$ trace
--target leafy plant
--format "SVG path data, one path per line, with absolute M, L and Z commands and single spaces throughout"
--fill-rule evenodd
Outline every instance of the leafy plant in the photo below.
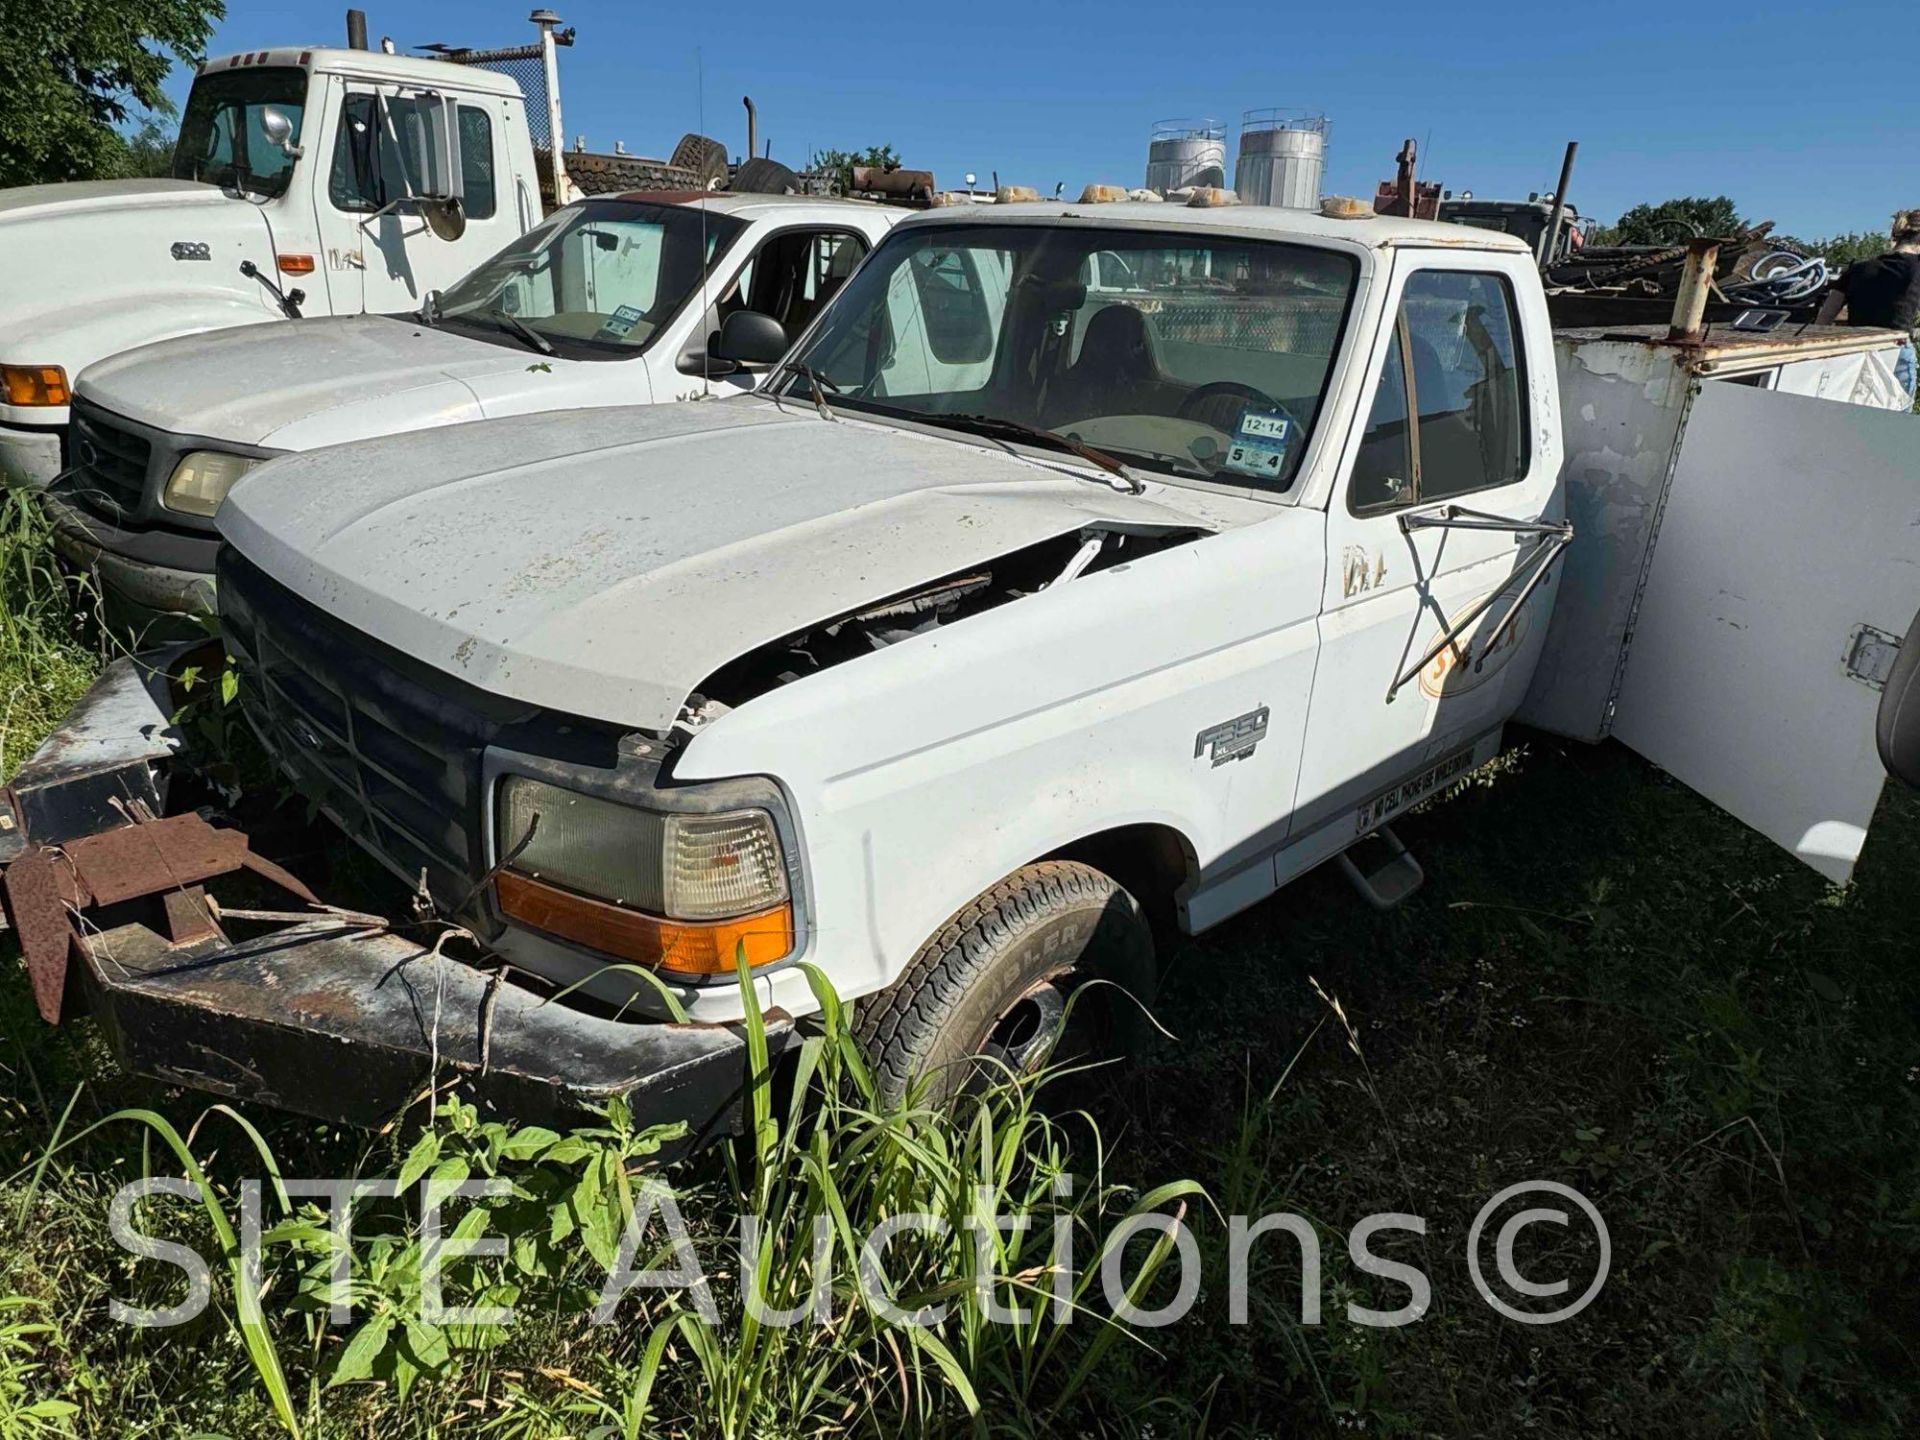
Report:
M 0 1296 L 0 1440 L 33 1440 L 74 1434 L 72 1422 L 80 1407 L 64 1399 L 36 1396 L 37 1378 L 45 1367 L 36 1359 L 44 1343 L 57 1335 L 56 1327 L 44 1321 L 29 1321 L 23 1317 L 38 1306 L 24 1296 Z

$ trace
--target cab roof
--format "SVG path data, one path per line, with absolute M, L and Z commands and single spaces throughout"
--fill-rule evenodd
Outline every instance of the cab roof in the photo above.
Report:
M 511 77 L 476 65 L 459 65 L 431 56 L 388 54 L 383 51 L 308 46 L 304 47 L 281 47 L 216 56 L 201 63 L 196 73 L 209 76 L 231 70 L 264 67 L 293 67 L 328 73 L 355 75 L 377 80 L 449 84 L 449 70 L 458 68 L 460 89 L 521 99 L 521 88 Z
M 1134 202 L 1104 203 L 1023 202 L 989 207 L 946 207 L 916 214 L 901 223 L 903 227 L 951 224 L 1046 223 L 1064 220 L 1128 228 L 1155 229 L 1187 228 L 1220 233 L 1266 233 L 1278 238 L 1352 241 L 1371 248 L 1433 247 L 1531 253 L 1524 241 L 1504 233 L 1445 223 L 1375 215 L 1356 219 L 1332 218 L 1314 211 L 1255 205 L 1193 207 L 1175 202 Z
M 586 196 L 587 200 L 610 200 L 688 205 L 703 203 L 714 214 L 743 215 L 765 210 L 813 206 L 837 210 L 852 207 L 872 210 L 884 208 L 874 202 L 836 197 L 694 190 L 635 190 L 624 192 Z

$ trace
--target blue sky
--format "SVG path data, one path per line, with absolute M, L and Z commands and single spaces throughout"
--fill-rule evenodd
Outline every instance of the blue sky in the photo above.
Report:
M 1806 236 L 1883 227 L 1896 207 L 1920 205 L 1920 22 L 1911 3 L 1851 0 L 1816 10 L 1772 0 L 1744 0 L 1734 7 L 1372 3 L 1304 7 L 1217 0 L 1210 4 L 972 0 L 968 3 L 652 4 L 549 0 L 580 38 L 561 58 L 566 127 L 596 148 L 664 155 L 683 131 L 704 128 L 738 152 L 745 144 L 741 95 L 753 94 L 776 158 L 795 164 L 813 148 L 891 142 L 910 166 L 933 168 L 941 185 L 959 186 L 966 170 L 1051 190 L 1055 181 L 1141 183 L 1149 126 L 1160 117 L 1203 114 L 1236 123 L 1243 109 L 1273 105 L 1319 109 L 1332 118 L 1327 190 L 1369 196 L 1406 135 L 1422 141 L 1424 176 L 1490 198 L 1551 189 L 1565 140 L 1582 141 L 1571 197 L 1582 212 L 1610 219 L 1630 204 L 1684 193 L 1730 193 L 1746 215 Z M 531 37 L 528 2 L 366 3 L 371 33 L 405 48 L 428 41 L 499 46 Z M 341 43 L 345 4 L 232 1 L 211 53 L 280 44 Z

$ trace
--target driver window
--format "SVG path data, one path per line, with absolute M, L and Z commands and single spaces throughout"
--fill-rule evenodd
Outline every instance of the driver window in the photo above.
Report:
M 1351 506 L 1357 512 L 1442 500 L 1512 483 L 1525 475 L 1527 414 L 1520 373 L 1519 322 L 1510 283 L 1501 275 L 1455 271 L 1422 271 L 1412 276 L 1405 286 L 1395 336 L 1350 483 Z
M 425 100 L 391 95 L 378 107 L 372 92 L 352 92 L 344 98 L 329 174 L 329 198 L 336 209 L 369 214 L 416 188 L 425 169 Z M 484 109 L 462 105 L 456 110 L 460 135 L 464 209 L 469 220 L 489 220 L 497 210 L 493 133 L 490 118 Z M 382 134 L 379 128 L 383 110 L 388 130 Z

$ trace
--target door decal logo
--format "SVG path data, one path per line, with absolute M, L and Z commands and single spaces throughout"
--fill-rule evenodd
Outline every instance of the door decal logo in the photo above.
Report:
M 1267 732 L 1271 708 L 1263 706 L 1255 710 L 1221 723 L 1202 729 L 1196 736 L 1193 754 L 1194 759 L 1209 751 L 1213 768 L 1250 756 Z
M 1372 556 L 1364 546 L 1349 545 L 1344 548 L 1342 558 L 1343 598 L 1351 598 L 1357 594 L 1378 588 L 1382 585 L 1387 571 L 1384 553 Z
M 170 248 L 171 257 L 177 261 L 210 261 L 211 257 L 210 243 L 206 242 L 197 242 L 179 241 L 173 243 Z
M 1420 691 L 1434 699 L 1455 697 L 1488 682 L 1512 659 L 1527 634 L 1530 604 L 1522 608 L 1490 654 L 1481 654 L 1482 636 L 1492 631 L 1505 609 L 1494 605 L 1469 634 L 1460 634 L 1456 644 L 1445 647 L 1419 672 Z M 1485 597 L 1471 601 L 1456 612 L 1456 617 L 1467 616 Z M 1460 624 L 1457 617 L 1448 623 L 1448 629 Z

